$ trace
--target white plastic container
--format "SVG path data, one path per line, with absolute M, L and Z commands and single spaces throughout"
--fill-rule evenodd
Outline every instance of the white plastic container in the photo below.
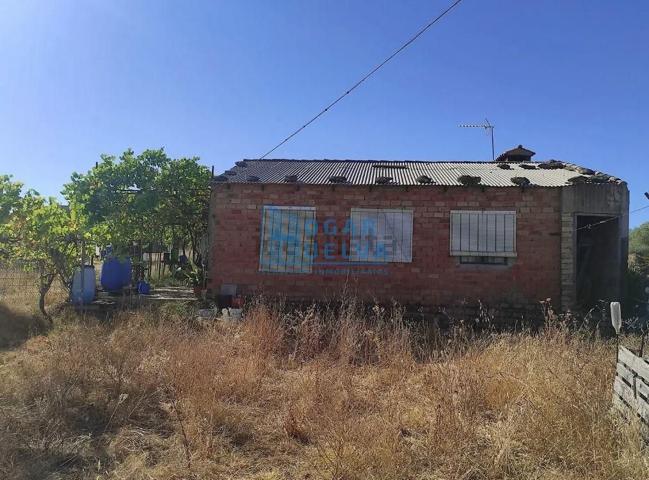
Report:
M 619 335 L 622 327 L 622 322 L 621 307 L 619 302 L 611 302 L 610 304 L 611 316 L 611 320 L 613 327 L 615 330 L 617 335 Z
M 87 304 L 91 303 L 94 300 L 96 292 L 96 281 L 95 270 L 93 266 L 86 265 L 82 268 L 75 271 L 73 278 L 71 292 L 71 302 L 76 305 Z

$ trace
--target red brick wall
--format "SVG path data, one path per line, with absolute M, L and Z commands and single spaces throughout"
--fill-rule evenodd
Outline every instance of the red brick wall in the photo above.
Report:
M 227 184 L 215 184 L 211 200 L 211 264 L 208 287 L 212 293 L 218 294 L 222 284 L 236 284 L 243 295 L 260 293 L 285 296 L 297 299 L 325 299 L 338 294 L 345 288 L 361 298 L 385 301 L 395 300 L 405 304 L 441 305 L 479 299 L 488 302 L 527 303 L 549 298 L 558 303 L 560 295 L 560 189 L 544 188 L 493 188 L 424 186 L 416 187 L 376 186 L 372 187 Z M 392 208 L 404 207 L 413 209 L 412 263 L 391 263 L 377 268 L 387 271 L 387 275 L 349 274 L 275 274 L 259 272 L 260 231 L 263 205 L 294 206 L 314 206 L 320 228 L 317 240 L 319 245 L 329 241 L 346 242 L 346 237 L 326 238 L 322 232 L 322 222 L 334 216 L 340 231 L 349 217 L 351 207 Z M 450 243 L 449 211 L 462 209 L 473 210 L 517 210 L 517 256 L 512 265 L 460 265 L 458 259 L 449 255 Z M 359 269 L 350 263 L 352 273 Z

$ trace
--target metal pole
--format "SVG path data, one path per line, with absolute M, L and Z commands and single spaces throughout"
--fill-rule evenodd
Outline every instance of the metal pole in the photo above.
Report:
M 495 159 L 495 155 L 494 138 L 494 128 L 492 125 L 490 128 L 491 138 L 492 156 L 492 161 L 496 160 Z
M 84 260 L 85 254 L 85 241 L 82 234 L 80 239 L 81 243 L 81 264 L 80 281 L 81 285 L 80 292 L 80 301 L 81 305 L 82 317 L 86 316 L 85 315 L 85 306 L 84 301 L 83 294 L 85 287 L 85 264 Z
M 495 161 L 495 152 L 494 129 L 494 125 L 491 124 L 488 119 L 485 118 L 485 122 L 482 124 L 460 124 L 459 127 L 464 128 L 482 128 L 490 134 L 491 138 L 492 162 Z

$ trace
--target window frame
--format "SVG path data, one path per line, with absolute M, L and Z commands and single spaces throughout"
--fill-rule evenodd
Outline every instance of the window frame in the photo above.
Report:
M 471 256 L 460 256 L 456 257 L 458 260 L 458 264 L 465 266 L 467 265 L 472 266 L 487 266 L 491 267 L 498 266 L 508 266 L 512 258 L 513 257 L 497 256 L 484 256 L 475 255 Z
M 412 263 L 413 251 L 414 213 L 414 209 L 410 208 L 386 208 L 364 207 L 352 207 L 350 211 L 350 224 L 351 226 L 349 234 L 349 261 L 355 263 L 371 263 L 378 264 L 401 263 Z M 353 254 L 354 250 L 352 243 L 355 237 L 354 232 L 354 215 L 373 214 L 379 215 L 381 213 L 397 213 L 402 214 L 407 213 L 409 218 L 409 246 L 408 250 L 400 249 L 400 255 L 397 260 L 393 251 L 391 258 L 387 259 L 378 258 L 375 256 L 359 256 Z M 401 241 L 403 246 L 404 233 L 404 223 L 402 223 Z M 377 239 L 380 234 L 377 231 Z
M 517 212 L 514 208 L 510 210 L 451 210 L 449 214 L 449 255 L 455 257 L 492 257 L 517 258 Z M 513 219 L 511 243 L 512 245 L 512 250 L 454 250 L 454 236 L 453 232 L 455 215 L 484 215 L 493 216 L 504 215 L 509 216 Z M 504 230 L 503 242 L 506 243 L 506 231 Z M 478 224 L 480 223 L 480 219 L 478 219 Z M 468 243 L 471 243 L 471 238 Z
M 288 253 L 282 269 L 272 269 L 272 258 L 273 251 L 269 249 L 267 262 L 265 261 L 264 250 L 266 235 L 266 229 L 267 211 L 304 211 L 313 213 L 311 220 L 317 229 L 316 207 L 308 206 L 262 205 L 261 214 L 261 220 L 259 256 L 259 265 L 258 270 L 260 273 L 275 274 L 309 274 L 313 272 L 314 253 L 314 246 L 316 243 L 316 237 L 317 231 L 310 234 L 309 245 L 309 249 L 310 255 L 305 255 L 305 248 L 306 242 L 303 236 L 301 247 L 302 253 L 300 265 L 300 269 L 287 269 L 287 265 L 296 265 L 293 263 L 288 264 Z M 290 230 L 291 226 L 289 222 L 287 236 L 290 235 Z M 308 218 L 305 222 L 304 231 L 306 231 L 306 224 Z M 269 237 L 273 235 L 271 230 Z

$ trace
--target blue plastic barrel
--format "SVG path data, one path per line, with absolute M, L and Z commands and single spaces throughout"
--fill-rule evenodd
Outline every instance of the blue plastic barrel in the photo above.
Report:
M 131 284 L 132 272 L 132 266 L 131 259 L 127 257 L 121 261 L 122 271 L 122 287 L 125 287 Z
M 150 284 L 147 282 L 142 280 L 137 283 L 137 289 L 139 294 L 144 295 L 149 295 L 150 293 Z
M 90 304 L 94 299 L 96 290 L 95 285 L 96 279 L 95 274 L 95 270 L 93 266 L 86 265 L 81 269 L 76 270 L 73 276 L 71 292 L 71 301 L 75 304 Z
M 130 259 L 122 260 L 116 257 L 112 257 L 105 260 L 102 266 L 100 281 L 102 286 L 106 291 L 113 292 L 120 291 L 122 288 L 130 283 L 131 271 L 131 264 Z

